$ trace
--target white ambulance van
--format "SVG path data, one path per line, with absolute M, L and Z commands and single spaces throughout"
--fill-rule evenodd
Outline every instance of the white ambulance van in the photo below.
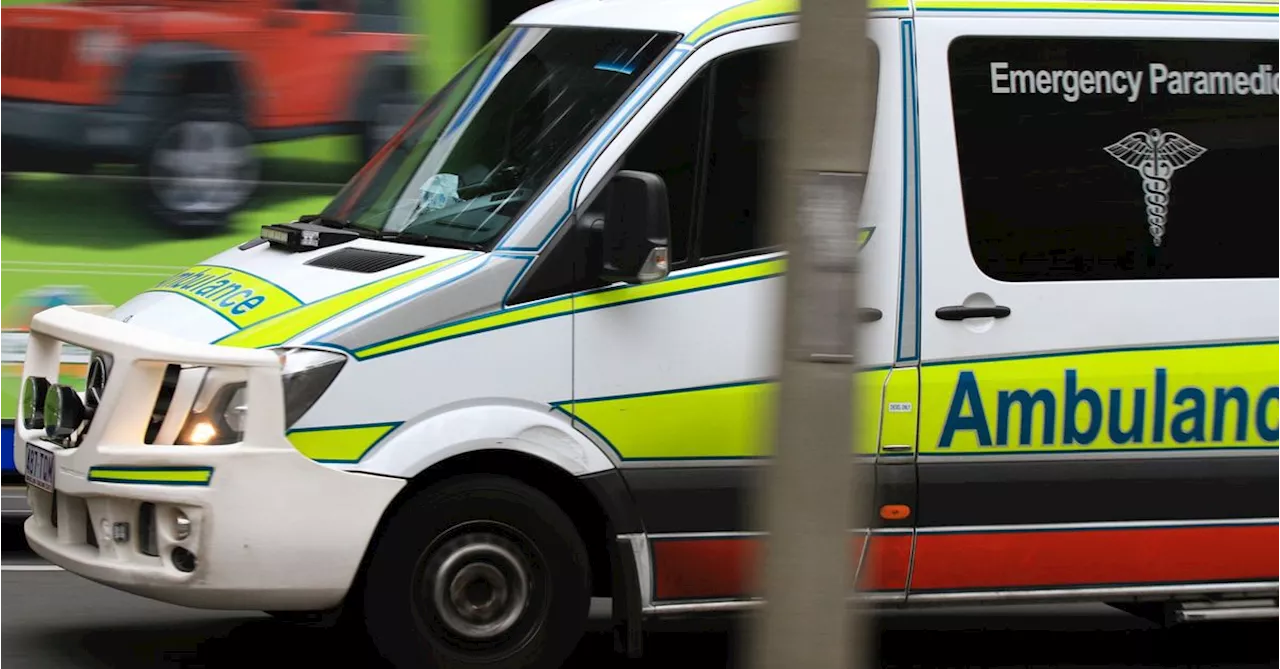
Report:
M 37 553 L 74 573 L 144 597 L 200 608 L 355 612 L 382 653 L 401 667 L 557 666 L 581 636 L 592 597 L 611 597 L 619 638 L 635 653 L 643 623 L 658 616 L 745 610 L 761 603 L 751 575 L 761 536 L 746 507 L 770 441 L 784 255 L 763 240 L 760 200 L 768 185 L 761 158 L 778 135 L 766 109 L 771 62 L 796 30 L 796 3 L 782 0 L 559 0 L 531 10 L 484 47 L 321 212 L 280 224 L 116 307 L 55 307 L 32 321 L 16 454 L 30 487 L 26 536 Z M 884 606 L 1090 600 L 1185 620 L 1277 615 L 1279 302 L 1276 1 L 873 0 L 866 48 L 875 61 L 874 139 L 860 229 L 865 316 L 856 380 L 863 428 L 850 452 L 875 463 L 875 504 L 897 510 L 853 532 L 860 599 Z M 63 344 L 95 352 L 84 390 L 55 385 Z

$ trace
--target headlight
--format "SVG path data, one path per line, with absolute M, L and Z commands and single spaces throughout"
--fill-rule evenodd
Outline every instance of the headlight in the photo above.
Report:
M 118 65 L 123 59 L 126 48 L 125 38 L 117 31 L 106 29 L 90 29 L 80 34 L 78 49 L 79 59 L 83 62 L 96 65 Z
M 242 381 L 229 381 L 227 371 L 214 369 L 208 372 L 177 441 L 181 444 L 216 445 L 235 443 L 243 438 L 245 418 L 249 408 L 247 404 L 246 383 Z M 331 352 L 308 349 L 283 349 L 278 351 L 283 359 L 283 388 L 285 407 L 285 429 L 289 428 L 304 415 L 332 383 L 347 360 L 345 356 Z

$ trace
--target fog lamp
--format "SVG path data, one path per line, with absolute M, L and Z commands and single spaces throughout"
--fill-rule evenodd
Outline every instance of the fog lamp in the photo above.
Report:
M 52 439 L 65 439 L 74 433 L 84 420 L 85 408 L 78 393 L 72 387 L 55 383 L 48 389 L 43 406 L 43 419 L 46 435 Z
M 22 410 L 22 420 L 25 427 L 29 429 L 40 429 L 44 427 L 44 421 L 43 410 L 47 394 L 50 387 L 48 380 L 41 377 L 26 377 L 22 392 L 23 399 Z

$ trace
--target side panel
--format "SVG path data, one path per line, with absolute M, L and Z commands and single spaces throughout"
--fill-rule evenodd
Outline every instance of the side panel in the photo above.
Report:
M 1131 585 L 1156 590 L 1176 585 L 1277 579 L 1277 396 L 1280 287 L 1276 277 L 1276 92 L 1263 73 L 1276 71 L 1275 19 L 1189 20 L 1185 18 L 1076 15 L 1032 18 L 922 11 L 917 22 L 922 160 L 922 380 L 919 471 L 919 530 L 909 596 Z M 992 307 L 1008 307 L 1005 317 L 944 318 L 944 307 Z
M 653 603 L 739 599 L 753 594 L 752 571 L 760 537 L 749 510 L 768 445 L 778 351 L 777 324 L 782 296 L 783 255 L 766 254 L 686 268 L 649 287 L 606 289 L 604 293 L 654 291 L 653 298 L 605 304 L 590 293 L 575 298 L 574 397 L 560 408 L 573 415 L 577 426 L 614 452 L 637 505 L 649 539 L 654 575 Z M 902 108 L 897 21 L 874 20 L 871 25 L 880 65 L 872 175 L 864 205 L 863 224 L 872 228 L 862 251 L 867 259 L 862 305 L 878 309 L 886 316 L 864 328 L 860 356 L 868 371 L 858 375 L 861 456 L 873 458 L 878 436 L 881 393 L 893 361 L 900 288 L 897 281 L 902 221 Z M 697 49 L 602 153 L 589 172 L 580 193 L 590 193 L 648 125 L 704 66 L 725 53 L 793 38 L 795 26 L 776 26 L 726 34 Z M 863 579 L 866 589 L 904 592 L 910 549 L 910 529 L 882 533 L 872 544 L 878 566 Z M 866 532 L 850 533 L 855 556 L 861 555 Z M 902 469 L 912 484 L 915 471 L 909 466 Z

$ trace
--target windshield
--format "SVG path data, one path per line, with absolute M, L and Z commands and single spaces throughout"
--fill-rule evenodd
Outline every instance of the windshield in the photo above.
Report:
M 509 27 L 481 50 L 338 194 L 320 216 L 380 233 L 386 239 L 490 248 L 501 233 L 516 219 L 675 39 L 674 35 L 653 32 L 583 28 Z

